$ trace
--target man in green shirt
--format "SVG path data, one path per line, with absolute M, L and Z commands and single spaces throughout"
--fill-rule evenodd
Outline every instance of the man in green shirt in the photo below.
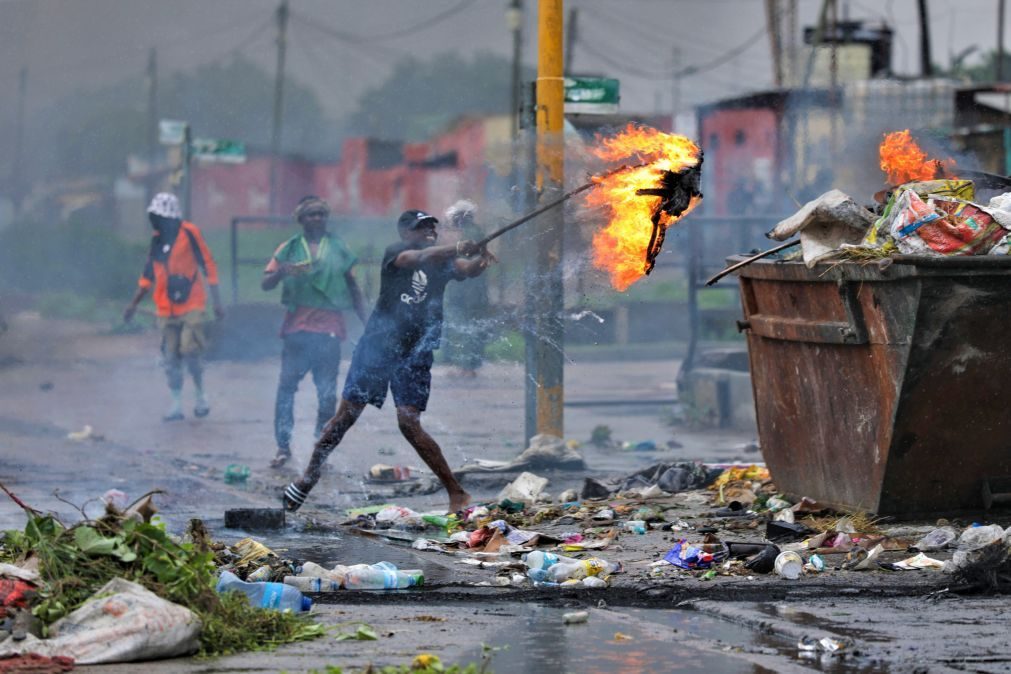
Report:
M 287 309 L 281 331 L 283 343 L 281 369 L 275 407 L 275 436 L 278 452 L 270 466 L 280 468 L 291 456 L 290 442 L 294 420 L 293 410 L 295 393 L 303 377 L 311 371 L 317 392 L 318 408 L 315 434 L 318 439 L 323 426 L 335 413 L 337 398 L 337 383 L 341 353 L 340 344 L 347 336 L 344 312 L 352 308 L 364 324 L 367 317 L 364 299 L 353 273 L 356 258 L 341 239 L 326 229 L 330 211 L 326 202 L 316 196 L 305 196 L 296 207 L 294 215 L 304 231 L 281 244 L 266 266 L 261 286 L 267 292 L 282 283 L 282 303 Z

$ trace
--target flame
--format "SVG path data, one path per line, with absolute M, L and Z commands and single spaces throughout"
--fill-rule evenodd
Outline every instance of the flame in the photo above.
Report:
M 927 158 L 927 155 L 912 138 L 908 129 L 886 134 L 879 148 L 880 168 L 887 174 L 888 182 L 892 185 L 900 185 L 908 182 L 930 180 L 944 177 L 953 178 L 948 170 L 956 165 L 953 159 L 940 160 Z
M 600 140 L 600 146 L 591 150 L 598 157 L 606 161 L 623 161 L 637 166 L 595 179 L 598 185 L 586 196 L 587 205 L 606 208 L 611 212 L 607 227 L 595 233 L 592 240 L 594 266 L 608 272 L 613 287 L 622 292 L 645 274 L 645 257 L 652 230 L 651 215 L 660 198 L 636 195 L 637 189 L 656 188 L 664 171 L 679 171 L 698 163 L 700 150 L 692 141 L 685 137 L 629 124 L 625 130 L 617 135 Z M 694 208 L 702 200 L 696 197 L 678 219 L 664 214 L 660 224 L 666 229 Z

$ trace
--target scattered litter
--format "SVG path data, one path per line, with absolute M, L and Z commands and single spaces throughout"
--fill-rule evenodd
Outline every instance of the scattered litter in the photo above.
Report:
M 354 640 L 365 641 L 374 641 L 378 639 L 378 636 L 373 628 L 369 625 L 365 623 L 356 623 L 354 630 L 349 632 L 345 631 L 341 631 L 335 638 L 336 641 Z
M 777 556 L 774 562 L 774 569 L 778 575 L 789 580 L 797 580 L 803 571 L 804 562 L 800 555 L 793 551 L 784 551 Z
M 225 570 L 221 573 L 216 588 L 219 593 L 234 592 L 239 592 L 247 596 L 252 606 L 268 609 L 297 612 L 310 610 L 312 603 L 308 597 L 304 597 L 300 591 L 294 587 L 283 583 L 265 582 L 249 582 L 243 581 L 230 571 Z
M 523 472 L 511 483 L 501 490 L 497 498 L 500 501 L 507 500 L 524 504 L 532 504 L 536 502 L 538 497 L 544 489 L 548 483 L 548 479 L 536 475 L 528 472 Z
M 458 475 L 475 472 L 510 472 L 520 470 L 582 470 L 586 467 L 584 459 L 574 446 L 558 437 L 546 434 L 538 434 L 531 438 L 529 447 L 513 460 L 508 462 L 498 462 L 478 460 L 471 462 L 453 471 Z
M 953 543 L 958 536 L 955 530 L 951 527 L 941 527 L 931 531 L 915 543 L 912 549 L 921 552 L 930 552 L 944 549 Z
M 242 464 L 228 464 L 224 472 L 223 478 L 226 484 L 245 484 L 251 473 L 249 466 Z
M 88 601 L 76 610 L 51 625 L 49 631 L 51 639 L 39 639 L 31 635 L 19 642 L 5 641 L 0 646 L 2 653 L 35 653 L 46 656 L 63 656 L 72 658 L 76 664 L 94 664 L 170 658 L 195 652 L 199 648 L 200 620 L 193 612 L 186 608 L 165 600 L 140 585 L 118 577 L 106 584 Z
M 589 614 L 587 611 L 577 611 L 563 614 L 563 624 L 582 624 L 588 622 Z
M 914 556 L 898 562 L 890 564 L 889 568 L 900 570 L 919 570 L 936 568 L 937 569 L 944 569 L 944 562 L 929 557 L 921 552 Z
M 94 429 L 89 425 L 84 425 L 80 431 L 75 431 L 67 433 L 67 439 L 75 442 L 94 441 L 102 441 L 106 438 L 102 435 L 94 432 Z
M 975 525 L 964 530 L 958 540 L 958 549 L 964 551 L 971 551 L 983 548 L 1004 539 L 1004 529 L 998 525 L 983 526 Z
M 407 481 L 412 479 L 410 467 L 397 465 L 375 464 L 369 469 L 368 480 L 371 482 L 379 483 L 400 482 Z
M 846 558 L 840 567 L 844 570 L 866 570 L 875 568 L 875 563 L 877 558 L 883 550 L 882 546 L 879 544 L 869 550 L 862 548 L 855 548 L 848 553 Z
M 825 563 L 822 557 L 817 554 L 812 554 L 808 559 L 807 563 L 803 567 L 805 571 L 816 573 L 822 573 L 825 569 Z

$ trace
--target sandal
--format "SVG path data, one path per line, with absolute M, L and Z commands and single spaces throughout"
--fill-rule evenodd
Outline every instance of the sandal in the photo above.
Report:
M 275 469 L 283 467 L 292 456 L 290 450 L 279 450 L 276 456 L 270 461 L 270 467 Z

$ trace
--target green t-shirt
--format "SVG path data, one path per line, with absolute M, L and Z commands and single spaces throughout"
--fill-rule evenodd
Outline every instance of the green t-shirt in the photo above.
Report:
M 279 263 L 308 264 L 311 268 L 308 273 L 285 277 L 283 281 L 281 301 L 291 312 L 298 307 L 312 307 L 338 311 L 353 308 L 352 298 L 345 277 L 357 260 L 355 256 L 341 239 L 328 232 L 320 241 L 316 255 L 312 255 L 309 246 L 302 233 L 292 237 L 281 247 L 275 257 Z

